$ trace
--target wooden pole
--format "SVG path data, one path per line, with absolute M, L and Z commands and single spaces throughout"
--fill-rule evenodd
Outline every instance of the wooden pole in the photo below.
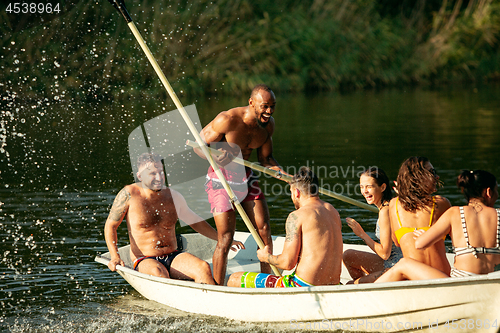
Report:
M 198 146 L 203 152 L 228 194 L 231 202 L 235 207 L 242 218 L 245 224 L 255 240 L 261 250 L 265 245 L 247 215 L 236 196 L 228 184 L 218 166 L 213 159 L 204 141 L 203 141 L 196 128 L 168 81 L 143 39 L 133 21 L 130 21 L 128 25 L 150 62 L 165 88 L 170 96 L 197 142 Z M 271 265 L 274 275 L 281 276 L 280 272 L 276 267 Z
M 286 182 L 291 182 L 292 177 L 283 174 L 278 171 L 276 171 L 237 157 L 232 160 L 239 164 L 267 174 L 282 180 Z M 364 203 L 337 193 L 320 187 L 319 191 L 320 193 L 334 198 L 368 210 L 377 213 L 379 211 L 377 207 Z M 198 144 L 188 140 L 186 144 L 194 148 L 200 148 Z M 221 154 L 221 152 L 212 148 L 207 147 L 211 153 L 217 156 Z

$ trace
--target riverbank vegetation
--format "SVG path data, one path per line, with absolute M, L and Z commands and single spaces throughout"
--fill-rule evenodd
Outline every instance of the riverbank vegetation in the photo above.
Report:
M 127 5 L 132 17 L 169 80 L 178 94 L 246 94 L 253 85 L 264 81 L 277 91 L 335 90 L 408 85 L 429 85 L 456 82 L 482 82 L 500 79 L 500 2 L 491 0 L 328 0 L 247 1 L 243 0 L 198 0 L 186 2 L 150 0 L 140 1 L 127 0 Z M 36 20 L 20 20 L 20 16 L 8 15 L 3 11 L 1 31 L 2 53 L 0 57 L 0 84 L 5 92 L 4 99 L 26 98 L 41 99 L 40 103 L 78 99 L 100 99 L 155 98 L 166 93 L 122 18 L 107 1 L 74 1 L 65 3 L 64 10 L 57 16 L 46 15 Z

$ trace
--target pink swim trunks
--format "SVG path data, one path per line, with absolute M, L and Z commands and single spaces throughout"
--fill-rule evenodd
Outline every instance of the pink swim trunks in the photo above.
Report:
M 249 168 L 246 171 L 246 175 L 242 176 L 224 169 L 221 169 L 222 172 L 239 201 L 244 202 L 265 199 L 264 195 L 258 184 L 258 179 Z M 207 181 L 205 184 L 205 190 L 208 195 L 208 199 L 211 205 L 211 213 L 233 211 L 234 209 L 229 201 L 229 197 L 226 191 L 223 187 L 217 176 L 210 166 L 207 176 Z

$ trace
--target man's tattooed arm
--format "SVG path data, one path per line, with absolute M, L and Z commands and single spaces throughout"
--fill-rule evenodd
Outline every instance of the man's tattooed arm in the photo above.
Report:
M 298 236 L 297 219 L 297 218 L 296 214 L 292 212 L 288 217 L 286 223 L 286 236 L 285 241 L 287 242 L 295 240 Z
M 128 209 L 129 205 L 129 201 L 131 196 L 129 192 L 124 188 L 117 194 L 117 195 L 114 201 L 108 217 L 104 229 L 104 233 L 106 244 L 111 255 L 111 259 L 107 266 L 113 271 L 117 270 L 116 269 L 116 265 L 124 265 L 123 261 L 120 257 L 118 250 L 117 231 L 118 226 L 120 225 Z
M 128 210 L 128 206 L 131 195 L 130 194 L 124 187 L 117 195 L 115 199 L 109 214 L 108 219 L 115 221 L 120 221 Z
M 286 223 L 286 232 L 285 243 L 283 251 L 280 255 L 273 255 L 265 251 L 265 249 L 260 249 L 257 251 L 257 255 L 260 261 L 265 262 L 282 269 L 292 269 L 297 264 L 298 254 L 300 250 L 300 229 L 297 213 L 291 213 L 288 217 Z

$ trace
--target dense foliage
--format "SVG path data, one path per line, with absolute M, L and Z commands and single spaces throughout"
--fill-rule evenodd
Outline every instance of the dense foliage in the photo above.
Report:
M 127 0 L 127 6 L 135 22 L 166 75 L 179 94 L 247 93 L 250 87 L 261 81 L 281 91 L 326 90 L 466 81 L 480 81 L 498 79 L 500 75 L 500 2 L 491 0 L 450 1 L 446 0 L 289 0 L 285 1 L 199 0 L 185 2 L 149 0 L 139 1 Z M 164 92 L 147 60 L 123 20 L 107 1 L 80 0 L 67 3 L 60 15 L 46 15 L 36 20 L 24 20 L 2 11 L 0 70 L 0 84 L 10 98 L 25 97 L 39 98 L 42 91 L 46 100 L 152 97 Z

